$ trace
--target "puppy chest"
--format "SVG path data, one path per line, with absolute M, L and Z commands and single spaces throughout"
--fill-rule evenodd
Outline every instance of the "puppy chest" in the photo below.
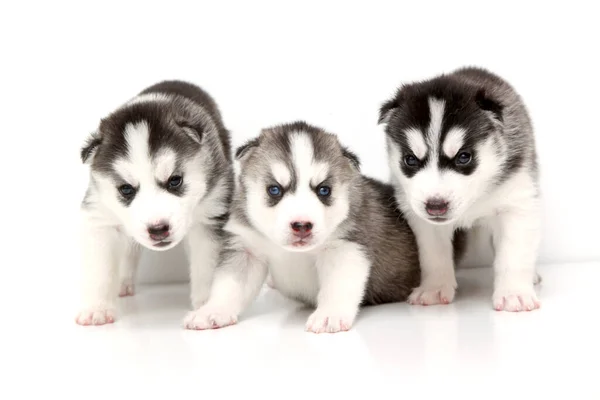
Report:
M 291 253 L 289 254 L 274 256 L 269 259 L 269 271 L 276 288 L 284 295 L 304 302 L 315 303 L 317 298 L 319 287 L 318 276 L 315 264 L 315 258 L 308 255 Z

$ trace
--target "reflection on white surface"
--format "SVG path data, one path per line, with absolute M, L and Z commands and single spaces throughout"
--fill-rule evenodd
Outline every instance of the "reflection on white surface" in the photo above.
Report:
M 120 300 L 121 313 L 116 324 L 100 327 L 76 326 L 64 303 L 46 322 L 25 324 L 10 332 L 19 336 L 19 343 L 27 343 L 26 348 L 9 348 L 3 351 L 3 362 L 19 374 L 9 383 L 30 394 L 73 393 L 86 398 L 138 398 L 142 396 L 175 395 L 195 398 L 260 394 L 261 398 L 315 398 L 363 395 L 399 398 L 415 394 L 419 399 L 440 398 L 523 398 L 527 395 L 570 394 L 583 393 L 583 399 L 599 398 L 594 366 L 598 358 L 600 330 L 595 309 L 595 284 L 600 277 L 600 263 L 542 267 L 543 283 L 540 289 L 542 309 L 527 313 L 499 313 L 491 309 L 491 269 L 460 270 L 458 275 L 460 292 L 454 305 L 429 307 L 392 304 L 363 309 L 353 329 L 345 333 L 316 335 L 302 330 L 310 311 L 267 287 L 237 325 L 214 331 L 186 331 L 181 328 L 181 321 L 188 307 L 188 289 L 186 284 L 140 286 L 137 296 Z

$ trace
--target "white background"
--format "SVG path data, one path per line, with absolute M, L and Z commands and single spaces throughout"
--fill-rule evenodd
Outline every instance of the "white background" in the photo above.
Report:
M 350 2 L 238 2 L 41 2 L 2 2 L 0 13 L 1 67 L 0 81 L 2 196 L 3 222 L 0 232 L 5 269 L 15 279 L 3 279 L 8 289 L 21 290 L 23 280 L 35 275 L 35 281 L 59 295 L 73 286 L 78 260 L 76 233 L 78 208 L 86 187 L 87 171 L 79 160 L 79 148 L 101 117 L 145 87 L 162 79 L 185 79 L 200 85 L 213 95 L 221 109 L 236 146 L 269 125 L 301 118 L 334 132 L 361 157 L 364 173 L 387 180 L 383 130 L 377 124 L 378 108 L 402 82 L 429 77 L 467 64 L 486 67 L 508 79 L 522 94 L 531 112 L 536 130 L 541 167 L 545 227 L 539 262 L 552 263 L 600 259 L 597 228 L 600 224 L 598 209 L 598 154 L 600 131 L 597 121 L 600 65 L 598 58 L 598 12 L 580 1 L 564 3 L 506 1 L 485 7 L 482 2 L 363 2 L 362 7 Z M 158 256 L 145 256 L 141 272 L 143 281 L 181 280 L 186 278 L 185 264 L 179 250 Z
M 600 63 L 598 56 L 600 29 L 595 2 L 455 1 L 348 1 L 221 1 L 7 1 L 0 1 L 0 213 L 0 398 L 47 397 L 48 393 L 93 398 L 241 397 L 260 390 L 261 398 L 348 398 L 349 393 L 424 398 L 446 398 L 459 390 L 462 398 L 523 399 L 581 392 L 580 398 L 598 398 L 595 371 L 585 364 L 598 359 L 597 284 L 600 274 L 598 178 Z M 208 332 L 187 332 L 179 326 L 189 306 L 186 285 L 143 287 L 136 296 L 118 301 L 123 313 L 114 325 L 93 328 L 76 326 L 79 253 L 77 238 L 78 209 L 87 184 L 87 171 L 79 161 L 80 145 L 104 115 L 145 87 L 162 79 L 186 79 L 205 87 L 218 102 L 236 146 L 268 125 L 302 119 L 335 132 L 361 157 L 365 174 L 387 179 L 382 128 L 376 125 L 378 108 L 402 82 L 425 78 L 466 65 L 484 66 L 508 79 L 525 98 L 535 124 L 541 164 L 545 231 L 539 259 L 543 266 L 542 308 L 532 313 L 497 313 L 491 309 L 491 270 L 459 271 L 459 293 L 455 304 L 437 307 L 415 307 L 397 303 L 363 311 L 352 331 L 327 337 L 302 331 L 309 312 L 274 291 L 266 291 L 234 327 Z M 184 280 L 187 272 L 180 252 L 145 257 L 141 269 L 143 281 Z

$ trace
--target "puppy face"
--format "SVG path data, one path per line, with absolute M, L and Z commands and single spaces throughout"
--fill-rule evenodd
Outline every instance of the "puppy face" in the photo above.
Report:
M 240 182 L 246 202 L 246 213 L 252 225 L 274 243 L 289 251 L 307 251 L 322 245 L 347 217 L 349 210 L 349 189 L 352 185 L 352 181 L 358 177 L 358 158 L 342 147 L 335 136 L 303 123 L 295 123 L 264 130 L 260 137 L 239 148 L 236 155 L 241 164 Z
M 88 144 L 98 141 L 92 150 L 85 147 L 84 151 L 94 152 L 91 167 L 93 180 L 102 203 L 119 219 L 123 229 L 139 243 L 152 250 L 167 250 L 178 244 L 186 234 L 193 220 L 193 212 L 199 201 L 206 192 L 207 176 L 202 148 L 202 126 L 182 123 L 182 119 L 175 118 L 164 104 L 137 104 L 131 108 L 119 111 L 103 121 L 98 129 L 100 133 L 94 136 Z
M 502 121 L 501 106 L 486 98 L 483 92 L 464 92 L 462 88 L 448 88 L 444 90 L 414 86 L 409 86 L 400 91 L 396 98 L 382 106 L 380 122 L 386 122 L 388 160 L 395 184 L 400 188 L 399 201 L 405 212 L 412 213 L 432 223 L 442 224 L 454 222 L 497 182 L 506 160 L 502 138 Z

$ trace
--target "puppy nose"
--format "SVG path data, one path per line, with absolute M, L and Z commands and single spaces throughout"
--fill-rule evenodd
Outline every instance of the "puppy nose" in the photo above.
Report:
M 308 237 L 311 233 L 311 232 L 313 225 L 311 222 L 301 221 L 296 221 L 291 223 L 291 227 L 293 231 L 295 236 L 302 238 Z
M 426 203 L 425 207 L 426 211 L 429 215 L 437 217 L 442 216 L 446 214 L 448 210 L 449 203 L 443 199 L 435 198 L 433 199 L 429 199 Z
M 147 229 L 150 236 L 153 240 L 162 240 L 169 236 L 170 225 L 163 223 L 162 224 L 150 225 Z

